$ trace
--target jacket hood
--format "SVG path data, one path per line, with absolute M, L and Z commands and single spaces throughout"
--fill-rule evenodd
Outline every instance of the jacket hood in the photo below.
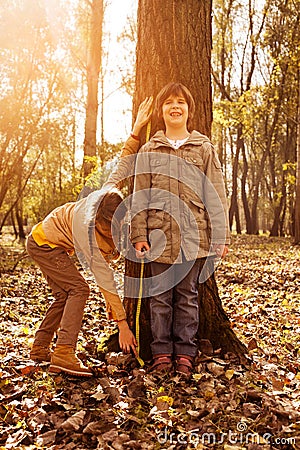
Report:
M 88 262 L 93 257 L 94 253 L 94 249 L 98 248 L 95 233 L 95 221 L 98 208 L 104 196 L 110 189 L 109 187 L 92 192 L 86 197 L 78 201 L 74 209 L 73 224 L 73 238 L 77 255 L 77 256 L 83 252 L 85 254 L 85 258 Z
M 79 208 L 84 208 L 84 212 L 83 223 L 87 226 L 94 225 L 95 220 L 98 208 L 104 196 L 107 192 L 112 190 L 111 186 L 107 186 L 99 190 L 94 191 L 87 195 L 82 203 L 78 202 L 78 207 L 74 209 L 76 213 Z

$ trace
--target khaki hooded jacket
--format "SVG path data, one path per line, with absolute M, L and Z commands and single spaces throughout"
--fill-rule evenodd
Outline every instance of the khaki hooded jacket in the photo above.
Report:
M 99 227 L 95 227 L 95 219 L 98 207 L 105 193 L 116 186 L 120 187 L 127 177 L 132 175 L 133 162 L 140 143 L 135 139 L 129 137 L 125 144 L 115 168 L 107 181 L 100 190 L 94 191 L 84 198 L 76 202 L 70 202 L 58 207 L 49 213 L 47 217 L 33 228 L 32 235 L 38 246 L 47 243 L 51 248 L 58 247 L 63 248 L 69 255 L 76 254 L 85 269 L 91 271 L 105 299 L 108 317 L 118 320 L 126 318 L 125 310 L 118 293 L 113 270 L 110 266 L 110 262 L 116 259 L 119 255 L 116 244 L 111 236 L 107 236 Z M 39 242 L 37 229 L 42 226 L 42 242 Z
M 138 242 L 149 241 L 151 248 L 147 255 L 149 259 L 158 262 L 170 264 L 182 262 L 183 254 L 187 261 L 212 255 L 211 244 L 230 244 L 230 233 L 228 223 L 228 212 L 224 181 L 221 165 L 216 152 L 209 139 L 197 131 L 193 131 L 186 142 L 177 149 L 170 144 L 163 131 L 159 131 L 139 151 L 136 162 L 134 191 L 132 201 L 131 239 L 133 244 Z

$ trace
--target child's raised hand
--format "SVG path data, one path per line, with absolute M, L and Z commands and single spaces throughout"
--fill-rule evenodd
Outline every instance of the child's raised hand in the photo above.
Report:
M 151 95 L 150 97 L 146 97 L 142 103 L 140 104 L 135 122 L 133 127 L 132 132 L 135 136 L 138 136 L 143 126 L 147 124 L 147 123 L 150 119 L 152 112 L 152 108 L 153 98 Z

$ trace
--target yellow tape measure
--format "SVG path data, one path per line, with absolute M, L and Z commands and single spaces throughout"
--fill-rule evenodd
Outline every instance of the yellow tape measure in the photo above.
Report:
M 140 276 L 139 283 L 139 293 L 137 305 L 136 316 L 136 331 L 137 351 L 137 355 L 136 359 L 137 359 L 141 367 L 145 366 L 144 365 L 144 361 L 140 358 L 139 354 L 140 350 L 140 328 L 139 323 L 141 307 L 141 304 L 143 292 L 143 284 L 144 264 L 144 259 L 142 259 L 141 264 Z
M 151 118 L 147 124 L 146 133 L 146 142 L 148 142 L 150 138 L 151 126 Z M 152 113 L 152 109 L 151 108 L 150 113 Z
M 141 305 L 143 293 L 143 286 L 144 264 L 144 257 L 141 262 L 140 276 L 139 283 L 139 292 L 137 304 L 136 315 L 136 325 L 135 330 L 136 330 L 137 352 L 137 356 L 136 358 L 142 368 L 144 366 L 144 362 L 139 355 L 140 349 L 140 328 L 139 321 L 140 317 Z M 146 142 L 148 142 L 150 138 L 151 126 L 151 120 L 147 123 L 146 134 Z M 152 108 L 151 111 L 152 113 Z

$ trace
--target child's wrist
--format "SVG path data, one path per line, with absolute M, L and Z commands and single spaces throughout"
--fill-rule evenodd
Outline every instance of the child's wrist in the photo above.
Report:
M 134 139 L 138 141 L 140 140 L 139 135 L 139 133 L 135 130 L 133 129 L 130 134 L 130 136 Z
M 128 324 L 126 319 L 125 318 L 123 319 L 117 320 L 117 325 L 119 329 L 121 328 L 128 327 Z

